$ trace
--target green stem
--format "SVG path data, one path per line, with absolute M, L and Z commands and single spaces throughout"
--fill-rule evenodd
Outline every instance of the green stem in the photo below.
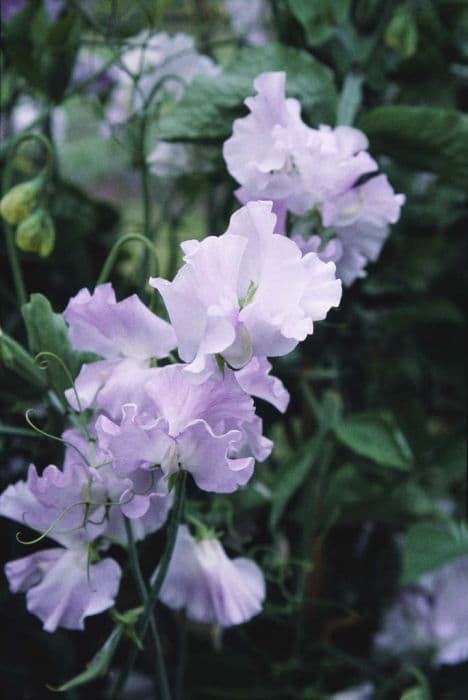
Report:
M 141 622 L 137 631 L 139 638 L 143 640 L 149 623 L 149 618 L 157 599 L 163 584 L 170 562 L 174 548 L 177 532 L 183 513 L 185 495 L 186 473 L 182 472 L 176 482 L 174 501 L 170 517 L 167 531 L 166 546 L 158 568 L 157 574 L 147 597 L 142 616 Z M 121 672 L 113 690 L 112 698 L 116 700 L 121 697 L 124 688 L 129 675 L 132 670 L 138 654 L 138 651 L 135 646 L 130 652 L 127 658 L 127 661 Z
M 149 171 L 146 155 L 147 110 L 148 108 L 145 103 L 139 126 L 140 126 L 137 145 L 136 161 L 137 165 L 140 169 L 140 176 L 142 191 L 143 215 L 143 233 L 146 238 L 151 239 L 151 199 L 150 194 Z
M 184 689 L 185 671 L 187 656 L 187 618 L 184 613 L 179 623 L 178 650 L 177 668 L 176 673 L 174 694 L 175 700 L 183 700 L 184 694 Z
M 4 221 L 5 233 L 5 237 L 7 253 L 17 297 L 20 307 L 27 303 L 27 294 L 25 285 L 14 240 L 13 231 L 11 226 Z
M 344 126 L 352 126 L 362 103 L 362 88 L 364 77 L 362 74 L 355 72 L 349 72 L 344 81 L 337 107 L 337 125 Z
M 152 261 L 152 271 L 155 276 L 159 275 L 159 264 L 156 251 L 151 241 L 146 238 L 142 235 L 137 233 L 130 233 L 123 236 L 117 240 L 111 249 L 99 275 L 95 286 L 106 282 L 110 274 L 115 263 L 121 248 L 129 241 L 134 240 L 140 241 L 148 250 L 151 255 Z
M 152 609 L 149 614 L 149 624 L 155 649 L 156 659 L 156 676 L 161 700 L 170 700 L 170 693 L 165 664 L 160 640 L 154 616 Z M 132 526 L 128 519 L 124 518 L 125 527 L 127 536 L 129 564 L 137 587 L 142 604 L 146 607 L 148 596 L 148 592 L 143 577 L 140 565 L 133 535 Z

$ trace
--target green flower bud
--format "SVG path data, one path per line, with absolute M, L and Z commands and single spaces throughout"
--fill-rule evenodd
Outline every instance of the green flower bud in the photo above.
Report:
M 407 59 L 414 55 L 416 51 L 418 42 L 418 29 L 410 9 L 407 5 L 404 4 L 397 7 L 389 24 L 386 29 L 384 38 L 386 45 L 400 53 L 403 58 Z
M 0 202 L 0 211 L 2 216 L 9 224 L 14 225 L 18 224 L 30 214 L 37 204 L 37 197 L 44 184 L 43 176 L 39 176 L 31 180 L 17 185 L 8 191 L 3 197 Z
M 33 252 L 37 253 L 42 257 L 47 257 L 53 250 L 55 239 L 55 232 L 53 222 L 46 210 L 39 208 L 22 221 L 17 229 L 15 238 L 16 244 L 20 249 L 26 252 Z

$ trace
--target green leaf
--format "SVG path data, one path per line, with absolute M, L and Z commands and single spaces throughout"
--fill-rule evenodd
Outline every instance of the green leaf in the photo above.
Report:
M 15 372 L 27 382 L 40 389 L 44 390 L 47 385 L 44 374 L 39 368 L 32 357 L 19 343 L 9 336 L 5 334 L 0 329 L 0 359 L 5 366 L 10 370 Z
M 123 626 L 118 626 L 111 633 L 104 644 L 91 660 L 88 664 L 85 670 L 64 684 L 57 688 L 51 688 L 58 692 L 65 692 L 77 687 L 88 683 L 100 676 L 104 675 L 107 671 L 124 631 Z
M 265 71 L 284 70 L 287 74 L 287 89 L 288 95 L 299 98 L 304 108 L 313 111 L 314 122 L 333 121 L 336 98 L 336 93 L 332 72 L 306 52 L 273 43 L 262 47 L 246 48 L 239 51 L 234 62 L 219 76 L 213 77 L 202 76 L 193 81 L 186 90 L 181 100 L 160 120 L 156 135 L 162 140 L 175 141 L 225 139 L 232 133 L 232 121 L 246 113 L 241 104 L 247 96 L 255 94 L 253 81 L 257 75 Z
M 454 110 L 443 109 L 420 106 L 402 106 L 382 106 L 370 111 L 359 121 L 359 126 L 369 137 L 372 149 L 382 152 L 414 168 L 434 172 L 460 186 L 468 186 L 468 116 Z
M 26 326 L 29 346 L 32 353 L 37 354 L 43 352 L 52 353 L 62 360 L 73 378 L 77 375 L 81 364 L 81 355 L 72 350 L 68 337 L 68 331 L 64 319 L 60 314 L 54 313 L 47 298 L 40 294 L 32 294 L 29 302 L 22 307 L 22 313 Z M 70 385 L 69 378 L 60 363 L 52 357 L 45 358 L 47 366 L 46 374 L 50 387 L 56 391 L 60 399 L 63 400 L 63 393 Z
M 334 34 L 336 25 L 341 24 L 347 20 L 349 12 L 350 0 L 288 0 L 288 4 L 292 13 L 303 27 L 307 41 L 310 46 L 319 46 L 329 39 Z
M 452 523 L 448 526 L 444 524 L 436 524 L 432 522 L 414 524 L 409 529 L 406 535 L 403 552 L 403 561 L 401 581 L 404 585 L 415 581 L 425 574 L 461 557 L 468 555 L 468 530 L 465 526 Z
M 272 498 L 272 507 L 270 513 L 270 528 L 273 530 L 277 525 L 282 516 L 285 509 L 289 502 L 302 485 L 314 463 L 322 443 L 322 435 L 317 435 L 305 445 L 301 451 L 295 455 L 293 459 L 282 467 L 280 478 Z
M 378 464 L 400 470 L 405 471 L 409 470 L 413 462 L 412 452 L 403 434 L 397 426 L 390 415 L 382 413 L 363 413 L 353 415 L 339 423 L 335 430 L 337 438 L 346 446 L 358 454 L 369 459 Z

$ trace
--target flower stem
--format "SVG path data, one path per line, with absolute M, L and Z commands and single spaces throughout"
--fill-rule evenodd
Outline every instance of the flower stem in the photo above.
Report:
M 156 655 L 156 677 L 161 700 L 170 700 L 170 693 L 165 664 L 160 640 L 153 612 L 151 609 L 148 618 Z M 143 606 L 147 606 L 148 592 L 143 577 L 134 540 L 131 522 L 125 517 L 124 522 L 127 535 L 129 563 Z
M 156 277 L 159 273 L 159 264 L 156 251 L 151 241 L 146 238 L 142 235 L 138 233 L 129 233 L 118 239 L 113 246 L 110 251 L 97 280 L 96 285 L 106 282 L 111 272 L 121 248 L 130 240 L 135 240 L 139 241 L 147 248 L 151 255 L 152 261 L 152 271 Z
M 25 285 L 14 240 L 12 227 L 4 221 L 5 233 L 5 238 L 7 253 L 19 306 L 23 306 L 27 301 L 27 294 Z
M 138 637 L 143 641 L 147 629 L 152 611 L 161 589 L 168 569 L 174 548 L 178 527 L 182 517 L 184 505 L 186 478 L 186 473 L 182 472 L 176 482 L 174 501 L 168 525 L 167 531 L 166 546 L 158 568 L 157 574 L 147 596 L 142 615 L 141 622 L 137 630 Z M 138 650 L 135 646 L 129 653 L 125 666 L 123 667 L 113 690 L 112 698 L 116 699 L 121 697 L 125 685 L 136 660 L 138 654 Z

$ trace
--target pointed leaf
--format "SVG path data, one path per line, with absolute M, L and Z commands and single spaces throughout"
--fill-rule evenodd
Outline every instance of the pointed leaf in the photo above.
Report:
M 109 667 L 123 633 L 123 627 L 119 626 L 114 629 L 101 648 L 90 661 L 85 670 L 64 684 L 57 688 L 52 689 L 58 692 L 65 692 L 88 683 L 105 674 Z
M 376 413 L 364 413 L 353 415 L 339 423 L 335 430 L 337 438 L 352 451 L 381 465 L 405 471 L 409 470 L 412 465 L 413 459 L 411 450 L 403 434 L 389 415 Z

